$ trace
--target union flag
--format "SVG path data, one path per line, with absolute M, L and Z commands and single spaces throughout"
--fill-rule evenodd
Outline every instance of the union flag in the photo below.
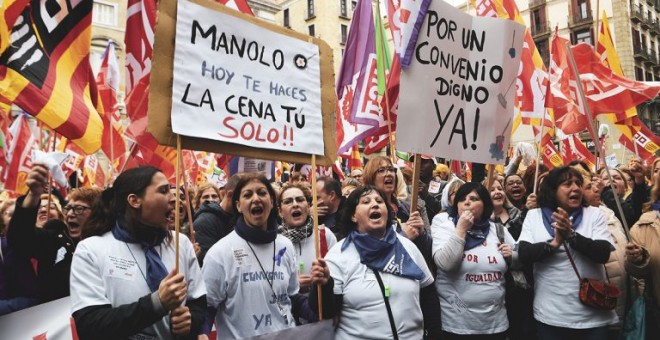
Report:
M 97 96 L 93 73 L 89 61 L 89 54 L 91 42 L 91 25 L 92 1 L 49 1 L 31 0 L 29 5 L 17 16 L 12 27 L 6 24 L 0 25 L 1 46 L 5 49 L 0 56 L 0 95 L 4 100 L 15 104 L 79 146 L 85 153 L 92 153 L 100 149 L 103 125 L 96 107 Z M 3 11 L 5 17 L 13 12 Z M 16 7 L 20 3 L 15 1 Z

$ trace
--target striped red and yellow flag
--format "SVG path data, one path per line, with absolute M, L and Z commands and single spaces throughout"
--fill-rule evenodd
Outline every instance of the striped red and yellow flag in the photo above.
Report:
M 623 112 L 606 114 L 603 115 L 620 130 L 622 134 L 619 141 L 627 148 L 638 156 L 645 159 L 650 157 L 660 150 L 660 139 L 649 130 L 639 119 L 637 113 L 637 109 L 634 107 Z M 617 75 L 625 76 L 610 31 L 606 12 L 603 11 L 602 20 L 596 51 L 600 56 L 600 61 Z
M 92 153 L 100 149 L 103 125 L 96 107 L 96 87 L 89 59 L 91 40 L 91 18 L 93 1 L 69 2 L 70 8 L 62 7 L 56 2 L 49 2 L 44 6 L 40 0 L 31 0 L 31 2 L 17 18 L 11 32 L 6 24 L 0 27 L 2 37 L 10 37 L 9 44 L 0 56 L 0 95 L 6 100 L 15 104 L 79 146 L 85 153 Z

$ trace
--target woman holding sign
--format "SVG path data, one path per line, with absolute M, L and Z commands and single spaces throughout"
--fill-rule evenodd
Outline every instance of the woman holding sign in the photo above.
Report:
M 499 227 L 489 220 L 493 211 L 493 203 L 487 189 L 479 183 L 469 182 L 461 186 L 456 193 L 451 215 L 443 212 L 434 218 L 432 227 L 433 241 L 433 257 L 438 268 L 436 280 L 436 288 L 440 298 L 443 326 L 443 339 L 459 339 L 479 335 L 486 339 L 505 339 L 509 326 L 505 304 L 505 275 L 513 258 L 512 246 L 515 242 L 506 228 Z
M 186 237 L 180 237 L 180 251 L 178 260 L 171 233 L 167 229 L 168 220 L 174 209 L 168 181 L 163 173 L 152 167 L 140 167 L 125 171 L 117 177 L 112 188 L 105 190 L 101 199 L 96 206 L 84 233 L 87 237 L 79 243 L 73 257 L 70 282 L 72 310 L 80 339 L 173 339 L 179 336 L 189 338 L 197 335 L 205 315 L 205 290 L 193 247 Z M 175 271 L 177 259 L 179 263 L 179 272 Z
M 234 230 L 211 247 L 205 258 L 202 271 L 205 283 L 208 291 L 207 298 L 211 318 L 215 320 L 217 331 L 217 339 L 233 339 L 250 337 L 284 330 L 295 326 L 293 310 L 300 311 L 301 316 L 308 320 L 318 319 L 317 315 L 305 307 L 306 298 L 299 296 L 298 267 L 294 246 L 288 238 L 278 234 L 277 211 L 274 207 L 276 193 L 264 175 L 256 173 L 251 173 L 241 177 L 233 193 L 234 211 L 237 218 Z M 323 261 L 316 260 L 312 266 L 312 275 L 327 276 L 323 271 Z M 210 331 L 210 324 L 203 330 L 207 335 Z

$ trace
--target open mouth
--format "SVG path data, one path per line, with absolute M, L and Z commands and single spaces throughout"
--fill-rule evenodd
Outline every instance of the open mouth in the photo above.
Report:
M 292 217 L 295 218 L 301 217 L 303 215 L 302 212 L 303 211 L 297 210 L 295 212 L 294 210 L 291 214 Z
M 263 206 L 254 206 L 250 208 L 250 213 L 255 216 L 259 216 L 263 214 L 264 213 L 264 209 Z
M 374 220 L 380 220 L 382 216 L 382 213 L 379 211 L 374 211 L 369 214 L 369 219 Z
M 394 183 L 394 179 L 391 177 L 386 177 L 383 182 L 386 185 L 393 185 Z
M 579 193 L 575 193 L 568 196 L 569 200 L 573 202 L 577 202 L 581 201 L 581 195 Z

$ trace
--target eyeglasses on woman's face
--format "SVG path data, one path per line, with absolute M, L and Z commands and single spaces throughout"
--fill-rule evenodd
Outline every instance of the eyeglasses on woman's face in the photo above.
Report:
M 65 215 L 69 213 L 70 211 L 73 212 L 74 215 L 79 215 L 83 213 L 87 209 L 91 209 L 91 208 L 86 206 L 80 205 L 70 206 L 68 205 L 63 208 L 63 211 Z
M 376 173 L 380 175 L 386 174 L 386 173 L 390 172 L 396 174 L 397 170 L 397 168 L 390 166 L 386 167 L 381 167 L 376 170 Z

